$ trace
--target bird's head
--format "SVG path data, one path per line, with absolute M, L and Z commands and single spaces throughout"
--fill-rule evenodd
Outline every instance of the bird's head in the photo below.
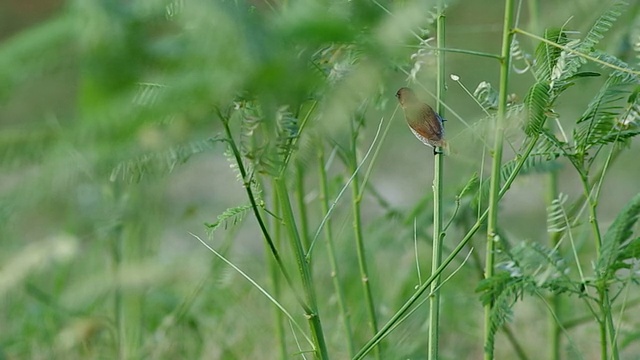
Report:
M 412 89 L 406 87 L 402 87 L 397 91 L 396 96 L 398 100 L 402 106 L 409 103 L 415 102 L 417 99 Z

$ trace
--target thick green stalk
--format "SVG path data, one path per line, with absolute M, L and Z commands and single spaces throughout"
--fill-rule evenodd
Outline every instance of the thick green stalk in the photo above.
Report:
M 305 310 L 305 316 L 309 322 L 313 338 L 316 345 L 316 357 L 323 360 L 329 359 L 328 355 L 320 318 L 318 312 L 317 302 L 311 273 L 309 265 L 305 258 L 305 253 L 300 235 L 297 228 L 289 196 L 289 192 L 284 178 L 276 178 L 277 196 L 281 207 L 283 220 L 289 236 L 290 244 L 294 253 L 299 272 L 302 280 L 303 289 L 307 306 Z
M 444 235 L 442 232 L 442 224 L 443 220 L 442 211 L 442 207 L 443 153 L 444 149 L 441 149 L 439 153 L 434 156 L 433 203 L 434 210 L 433 217 L 432 274 L 436 271 L 441 264 L 442 258 L 442 246 Z M 431 285 L 431 296 L 429 302 L 429 338 L 428 347 L 429 359 L 434 360 L 438 360 L 439 338 L 439 329 L 440 289 L 441 279 L 438 274 Z M 440 116 L 444 116 L 445 67 L 445 53 L 440 50 L 437 54 L 437 84 L 436 88 L 437 110 Z M 441 48 L 445 48 L 445 27 L 444 0 L 440 0 L 438 7 L 438 16 L 436 22 L 437 46 Z
M 399 325 L 405 315 L 420 298 L 429 287 L 430 289 L 431 284 L 453 260 L 462 250 L 484 223 L 488 215 L 487 209 L 478 219 L 456 247 L 452 251 L 450 255 L 446 257 L 436 271 L 432 273 L 429 277 L 403 305 L 390 319 L 360 350 L 352 359 L 357 360 L 364 358 L 375 345 L 377 344 Z M 506 180 L 499 193 L 499 198 L 502 198 L 518 175 L 524 164 L 538 141 L 538 136 L 534 136 L 530 141 L 526 149 L 518 158 L 519 159 L 513 171 Z
M 344 328 L 345 334 L 350 356 L 355 355 L 355 350 L 350 322 L 350 314 L 346 307 L 344 291 L 340 282 L 339 275 L 340 274 L 336 257 L 336 253 L 331 230 L 331 223 L 328 218 L 323 229 L 331 270 L 331 275 L 335 292 L 336 292 L 338 306 Z M 323 214 L 327 214 L 329 210 L 328 182 L 325 167 L 324 148 L 323 144 L 318 141 L 318 171 L 320 178 L 320 193 L 319 197 Z
M 351 183 L 352 201 L 353 223 L 359 269 L 363 288 L 365 304 L 368 316 L 369 326 L 373 334 L 376 334 L 378 330 L 377 319 L 373 297 L 370 284 L 366 258 L 366 254 L 362 232 L 361 215 L 361 209 L 360 209 L 362 197 L 360 193 L 359 177 L 355 175 Z M 357 148 L 357 126 L 352 122 L 352 129 L 350 156 L 350 172 L 355 173 L 358 167 Z M 381 350 L 379 346 L 376 350 L 376 358 L 381 360 Z
M 498 209 L 500 184 L 501 179 L 500 172 L 502 162 L 503 142 L 504 132 L 506 121 L 509 76 L 511 60 L 511 56 L 510 52 L 512 39 L 513 34 L 511 28 L 513 21 L 513 0 L 505 0 L 505 11 L 504 15 L 501 60 L 500 79 L 500 86 L 498 102 L 498 110 L 495 127 L 495 135 L 493 153 L 493 161 L 490 182 L 490 189 L 487 228 L 487 237 L 485 273 L 485 278 L 491 278 L 494 274 L 494 246 L 497 241 Z M 485 351 L 484 358 L 487 360 L 493 359 L 493 353 L 491 314 L 493 307 L 493 303 L 491 300 L 485 307 L 485 336 L 484 347 Z

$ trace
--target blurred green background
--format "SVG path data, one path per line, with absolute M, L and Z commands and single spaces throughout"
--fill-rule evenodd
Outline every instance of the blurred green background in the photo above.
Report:
M 203 224 L 213 222 L 225 209 L 248 203 L 243 188 L 224 154 L 224 143 L 208 141 L 223 132 L 215 110 L 249 98 L 260 101 L 265 118 L 272 118 L 284 105 L 291 112 L 310 98 L 319 99 L 319 116 L 313 118 L 309 131 L 321 133 L 327 144 L 347 144 L 350 118 L 367 102 L 359 149 L 361 157 L 372 143 L 380 121 L 393 121 L 371 173 L 371 192 L 364 197 L 363 212 L 372 285 L 381 320 L 387 319 L 410 294 L 417 282 L 413 237 L 413 217 L 417 217 L 422 272 L 429 273 L 432 152 L 413 138 L 397 109 L 394 94 L 398 87 L 407 85 L 407 72 L 420 62 L 416 90 L 425 101 L 434 104 L 435 58 L 419 41 L 434 35 L 432 1 L 195 1 L 3 0 L 0 7 L 0 359 L 137 358 L 276 359 L 272 304 L 245 280 L 205 249 L 189 232 L 200 235 L 261 284 L 269 289 L 268 264 L 261 235 L 250 213 L 238 225 L 230 221 L 210 237 Z M 445 197 L 450 209 L 461 186 L 491 158 L 482 154 L 482 142 L 491 143 L 486 116 L 458 82 L 448 81 L 445 102 L 468 126 L 451 113 L 444 113 L 453 154 L 445 160 Z M 480 358 L 482 353 L 482 309 L 474 289 L 480 276 L 470 261 L 443 288 L 441 355 L 443 359 Z M 499 52 L 504 2 L 488 1 L 452 1 L 447 10 L 447 46 L 491 53 Z M 547 241 L 543 174 L 520 177 L 502 203 L 501 226 L 513 241 Z M 369 339 L 361 296 L 347 195 L 338 205 L 332 224 L 358 345 Z M 593 0 L 539 1 L 539 18 L 533 18 L 525 0 L 520 11 L 519 26 L 537 34 L 550 25 L 584 32 L 605 8 L 606 2 Z M 604 185 L 599 211 L 605 227 L 639 188 L 640 166 L 637 140 L 612 167 Z M 318 246 L 314 262 L 321 312 L 332 359 L 347 359 L 323 246 Z M 633 2 L 598 47 L 630 63 L 639 64 L 632 42 L 640 40 L 640 4 Z M 389 337 L 389 359 L 425 359 L 426 309 L 421 309 Z M 485 80 L 497 88 L 499 63 L 492 59 L 448 52 L 446 73 L 456 75 L 471 92 Z M 540 301 L 518 304 L 512 327 L 533 359 L 544 342 L 546 308 Z M 314 142 L 302 139 L 295 163 L 304 168 L 311 235 L 322 219 L 317 200 Z M 604 79 L 589 79 L 572 88 L 557 106 L 562 124 L 570 129 Z M 572 330 L 572 341 L 586 359 L 597 346 L 594 323 Z M 560 162 L 560 190 L 574 200 L 581 192 L 574 170 Z M 512 75 L 510 91 L 521 101 L 534 78 L 528 73 Z M 332 193 L 335 197 L 349 175 L 337 159 L 331 166 Z M 519 123 L 511 124 L 506 139 L 517 149 L 522 141 Z M 512 348 L 499 337 L 496 358 L 512 358 Z M 537 42 L 517 36 L 523 52 L 531 54 Z M 452 229 L 446 243 L 453 248 L 465 229 Z M 624 350 L 630 360 L 640 348 L 630 340 Z M 638 334 L 640 319 L 631 319 L 624 325 Z M 296 310 L 291 294 L 283 294 L 282 302 Z M 515 68 L 526 68 L 524 60 L 515 59 Z M 568 309 L 579 317 L 587 308 Z M 289 335 L 292 358 L 297 350 Z M 474 245 L 483 248 L 481 234 Z M 301 311 L 293 310 L 303 323 Z

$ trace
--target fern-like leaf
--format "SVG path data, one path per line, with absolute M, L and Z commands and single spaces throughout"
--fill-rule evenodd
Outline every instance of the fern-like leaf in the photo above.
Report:
M 620 72 L 613 72 L 598 93 L 592 100 L 583 114 L 578 121 L 578 125 L 574 131 L 574 140 L 576 148 L 582 153 L 586 152 L 590 147 L 596 144 L 602 144 L 614 141 L 615 137 L 611 137 L 617 130 L 617 119 L 621 117 L 624 112 L 624 108 L 621 104 L 621 100 L 628 96 L 629 86 L 634 83 L 633 79 Z
M 575 46 L 571 47 L 579 53 L 588 54 L 594 52 L 594 48 L 604 36 L 605 33 L 609 31 L 613 24 L 619 17 L 623 13 L 624 9 L 627 5 L 627 3 L 623 1 L 616 1 L 600 16 L 592 26 L 583 40 Z M 565 69 L 564 73 L 566 77 L 573 76 L 586 61 L 581 57 L 575 54 L 567 54 Z
M 585 50 L 589 50 L 596 46 L 604 36 L 605 33 L 609 31 L 618 18 L 621 16 L 628 4 L 624 1 L 617 1 L 612 4 L 610 8 L 601 15 L 596 21 L 589 31 L 581 44 L 581 48 Z
M 490 327 L 485 346 L 487 351 L 493 351 L 495 335 L 504 324 L 512 319 L 513 315 L 512 309 L 518 299 L 522 297 L 524 292 L 525 288 L 529 287 L 527 283 L 527 278 L 521 276 L 517 273 L 506 271 L 500 271 L 490 278 L 481 281 L 476 291 L 480 296 L 483 305 L 487 305 L 491 304 L 490 321 Z
M 535 71 L 534 69 L 535 76 L 538 82 L 549 82 L 551 81 L 554 70 L 562 52 L 562 49 L 543 42 L 538 45 L 535 54 Z M 568 40 L 564 31 L 554 28 L 545 30 L 544 38 L 557 44 L 563 45 L 567 44 Z
M 245 213 L 253 207 L 250 205 L 243 205 L 226 209 L 223 213 L 217 216 L 216 222 L 212 223 L 204 223 L 210 235 L 217 229 L 224 224 L 225 230 L 231 220 L 232 225 L 234 225 L 241 221 Z
M 525 129 L 525 133 L 529 136 L 539 135 L 543 128 L 547 118 L 546 113 L 550 105 L 550 101 L 551 97 L 549 84 L 545 82 L 538 82 L 531 87 L 525 99 L 528 114 Z
M 132 160 L 122 162 L 115 166 L 111 172 L 110 181 L 114 181 L 121 179 L 129 183 L 135 183 L 141 181 L 147 174 L 154 175 L 163 175 L 172 172 L 176 166 L 184 163 L 192 156 L 206 151 L 212 148 L 215 140 L 201 140 L 191 142 L 185 145 L 177 146 L 163 152 L 146 154 L 138 157 Z
M 600 280 L 608 280 L 614 275 L 615 267 L 613 266 L 621 253 L 623 253 L 628 245 L 627 241 L 633 234 L 633 227 L 637 221 L 640 214 L 640 193 L 634 197 L 618 215 L 603 237 L 601 250 L 596 265 L 596 272 Z
M 557 232 L 561 232 L 569 227 L 567 212 L 565 210 L 564 205 L 568 198 L 569 197 L 565 194 L 560 193 L 558 198 L 554 199 L 550 205 L 547 210 L 547 231 L 552 233 Z
M 482 107 L 487 110 L 494 110 L 498 108 L 498 91 L 496 91 L 489 82 L 484 81 L 479 83 L 473 94 L 473 95 Z

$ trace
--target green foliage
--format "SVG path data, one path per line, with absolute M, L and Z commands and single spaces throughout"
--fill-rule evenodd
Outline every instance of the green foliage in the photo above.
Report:
M 205 223 L 205 225 L 208 229 L 211 235 L 216 230 L 223 224 L 225 229 L 226 229 L 230 220 L 233 226 L 242 220 L 247 211 L 253 207 L 250 205 L 243 205 L 239 206 L 226 209 L 223 213 L 217 216 L 217 221 L 213 223 Z
M 568 198 L 567 194 L 559 194 L 558 198 L 554 199 L 550 205 L 547 210 L 547 231 L 551 233 L 557 233 L 562 232 L 566 230 L 570 227 L 570 220 L 565 209 L 565 204 Z
M 592 99 L 583 115 L 577 121 L 578 125 L 574 131 L 575 150 L 577 154 L 584 155 L 595 145 L 602 145 L 617 141 L 622 141 L 633 135 L 633 131 L 621 134 L 622 129 L 619 124 L 620 119 L 624 116 L 625 109 L 620 102 L 629 96 L 630 85 L 635 84 L 635 79 L 631 78 L 624 73 L 614 72 L 609 77 L 596 96 Z
M 603 239 L 600 253 L 596 263 L 596 272 L 599 280 L 606 282 L 614 276 L 617 270 L 624 268 L 629 268 L 633 265 L 626 260 L 634 258 L 638 250 L 638 239 L 629 241 L 633 233 L 632 229 L 640 215 L 640 194 L 637 194 L 618 215 L 607 231 Z
M 26 317 L 0 317 L 0 358 L 83 358 L 106 357 L 197 358 L 208 352 L 222 358 L 260 358 L 266 349 L 280 349 L 280 358 L 300 357 L 297 341 L 322 327 L 292 329 L 273 315 L 271 305 L 218 260 L 204 255 L 199 244 L 181 238 L 187 229 L 217 234 L 242 222 L 241 236 L 210 236 L 211 248 L 228 250 L 229 259 L 269 292 L 297 322 L 322 320 L 331 359 L 351 358 L 343 338 L 353 337 L 353 344 L 366 344 L 374 335 L 366 326 L 361 285 L 363 278 L 370 283 L 375 313 L 385 319 L 415 294 L 416 270 L 428 267 L 424 241 L 431 238 L 433 196 L 430 191 L 431 151 L 404 143 L 409 136 L 392 95 L 406 80 L 430 104 L 436 56 L 432 40 L 435 2 L 215 1 L 152 1 L 138 2 L 77 1 L 15 35 L 4 35 L 0 48 L 0 242 L 2 246 L 0 284 L 10 285 L 0 301 L 1 314 L 26 313 Z M 606 202 L 589 220 L 602 223 L 615 197 L 595 199 L 615 160 L 595 161 L 599 154 L 617 153 L 639 133 L 640 104 L 637 66 L 624 63 L 633 47 L 617 46 L 628 26 L 625 4 L 617 1 L 590 27 L 581 41 L 569 27 L 588 28 L 572 6 L 554 5 L 557 16 L 577 15 L 565 27 L 546 30 L 544 38 L 565 48 L 539 43 L 532 62 L 526 37 L 517 34 L 511 46 L 512 58 L 526 65 L 512 76 L 507 119 L 516 123 L 526 111 L 524 130 L 509 126 L 507 137 L 514 153 L 505 150 L 500 186 L 519 169 L 518 177 L 561 172 L 560 187 L 574 187 L 574 175 L 559 165 L 568 160 L 587 176 L 594 207 Z M 528 307 L 541 295 L 565 295 L 567 309 L 585 301 L 597 321 L 603 318 L 596 297 L 581 291 L 566 244 L 542 247 L 533 226 L 538 205 L 510 200 L 499 212 L 500 235 L 529 231 L 532 240 L 515 245 L 501 235 L 496 275 L 477 286 L 483 304 L 492 304 L 488 347 L 493 348 L 497 331 L 513 317 L 516 301 Z M 464 96 L 446 96 L 448 140 L 456 151 L 445 159 L 443 210 L 454 226 L 446 230 L 445 253 L 482 227 L 488 189 L 483 152 L 474 141 L 460 141 L 468 130 L 487 144 L 493 130 L 481 111 Z M 476 58 L 466 50 L 486 51 L 500 34 L 475 30 L 502 8 L 488 2 L 476 18 L 463 17 L 459 6 L 447 7 L 447 19 L 464 19 L 447 27 L 456 40 L 447 56 L 447 70 L 479 84 L 472 95 L 484 110 L 497 110 L 499 89 L 495 89 L 496 54 Z M 594 264 L 597 280 L 588 285 L 627 289 L 637 297 L 635 268 L 640 252 L 640 239 L 633 233 L 640 211 L 637 195 L 607 230 L 599 253 L 583 240 L 574 258 Z M 459 271 L 439 289 L 451 301 L 443 302 L 441 334 L 445 344 L 465 327 L 478 328 L 467 291 L 476 286 L 480 261 L 470 256 Z M 419 303 L 389 327 L 382 358 L 424 357 L 424 313 Z M 595 237 L 580 210 L 584 198 L 570 204 L 560 195 L 547 210 L 547 230 L 560 239 L 569 229 L 584 239 Z M 319 247 L 304 255 L 303 230 L 312 234 L 325 216 L 319 202 L 329 203 L 333 216 L 326 224 L 327 233 L 336 237 L 333 259 Z M 350 207 L 359 210 L 366 257 L 372 264 L 369 277 L 358 276 L 357 251 L 352 244 Z M 443 352 L 443 357 L 459 358 L 478 348 L 480 334 L 471 334 Z M 73 239 L 73 256 L 42 256 L 62 233 Z M 338 197 L 351 180 L 361 181 L 367 179 L 349 205 L 348 196 Z M 317 167 L 332 181 L 328 193 L 318 197 Z M 332 281 L 344 288 L 345 310 L 335 309 Z M 370 157 L 361 165 L 362 150 L 372 142 L 380 118 L 383 124 Z M 539 345 L 526 327 L 515 334 L 529 349 Z M 352 323 L 353 331 L 337 334 L 336 318 Z M 602 84 L 598 92 L 566 90 L 595 83 Z M 314 154 L 326 149 L 327 163 L 317 165 Z M 269 258 L 264 261 L 260 238 L 267 238 Z M 592 164 L 603 168 L 602 175 L 587 171 Z M 236 174 L 238 183 L 227 183 L 229 171 Z M 315 302 L 321 310 L 315 315 L 309 305 Z M 587 342 L 581 333 L 566 336 Z M 580 55 L 589 55 L 602 63 L 593 63 Z M 636 164 L 627 163 L 630 178 Z M 281 263 L 271 266 L 276 252 Z M 470 153 L 474 160 L 460 165 Z M 536 139 L 534 151 L 524 153 Z M 217 339 L 212 348 L 205 339 Z M 271 187 L 278 180 L 279 194 Z
M 538 82 L 548 83 L 558 78 L 557 71 L 558 62 L 563 51 L 559 48 L 543 42 L 541 42 L 536 49 L 535 56 L 535 62 L 534 73 Z M 546 29 L 544 38 L 557 44 L 561 45 L 565 45 L 568 43 L 568 39 L 564 31 L 557 29 Z
M 589 54 L 597 50 L 594 48 L 604 37 L 605 33 L 609 31 L 612 25 L 624 11 L 628 4 L 624 1 L 616 0 L 593 24 L 582 41 L 575 41 L 570 44 L 572 49 L 579 53 L 585 54 Z M 562 66 L 565 76 L 570 77 L 574 76 L 578 71 L 580 67 L 586 64 L 586 60 L 574 53 L 565 52 L 563 55 Z
M 541 132 L 547 118 L 546 112 L 550 104 L 551 97 L 549 84 L 545 82 L 539 82 L 531 87 L 525 99 L 527 109 L 528 117 L 525 128 L 525 133 L 529 136 L 537 135 Z
M 110 181 L 124 180 L 125 182 L 134 183 L 140 182 L 143 178 L 148 177 L 152 178 L 166 175 L 172 172 L 176 167 L 185 163 L 194 155 L 203 153 L 209 151 L 213 148 L 214 140 L 202 140 L 200 141 L 193 141 L 187 144 L 177 146 L 171 149 L 161 152 L 154 152 L 143 155 L 135 159 L 122 162 L 116 165 L 111 173 Z

